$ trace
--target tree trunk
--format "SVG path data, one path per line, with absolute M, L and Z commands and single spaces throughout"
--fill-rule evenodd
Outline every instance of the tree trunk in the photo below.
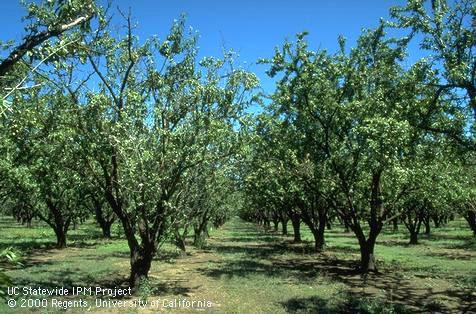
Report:
M 204 237 L 201 231 L 195 231 L 194 233 L 194 237 L 193 246 L 200 248 L 202 246 L 202 242 L 204 239 Z
M 137 248 L 131 251 L 131 258 L 130 262 L 131 266 L 131 271 L 129 281 L 130 287 L 132 287 L 136 292 L 140 286 L 142 280 L 148 279 L 148 273 L 150 269 L 152 260 L 154 255 L 154 251 L 152 247 L 146 248 Z
M 472 211 L 468 211 L 465 217 L 470 227 L 473 232 L 473 234 L 476 238 L 476 212 Z
M 266 218 L 264 218 L 263 221 L 263 226 L 266 230 L 270 228 L 270 221 Z
M 382 228 L 382 223 L 378 222 L 374 224 L 369 225 L 370 229 L 368 239 L 365 236 L 360 225 L 361 224 L 354 224 L 350 221 L 348 221 L 348 224 L 358 239 L 361 257 L 360 262 L 360 271 L 363 273 L 374 272 L 378 272 L 374 252 L 376 239 Z
M 178 229 L 175 229 L 174 232 L 175 240 L 175 244 L 184 254 L 186 251 L 186 243 L 185 241 L 188 234 L 188 227 L 187 224 L 184 228 L 183 233 L 180 233 Z
M 277 232 L 278 232 L 279 228 L 279 220 L 277 219 L 273 219 L 273 223 L 274 231 Z
M 409 244 L 412 245 L 417 245 L 418 243 L 418 232 L 414 231 L 410 231 L 410 239 Z
M 393 232 L 397 232 L 398 230 L 398 221 L 396 217 L 395 220 L 394 218 L 392 222 L 393 226 Z
M 378 213 L 382 211 L 382 204 L 383 202 L 381 196 L 380 183 L 382 172 L 381 168 L 378 171 L 374 172 L 372 177 L 370 210 L 369 231 L 368 239 L 365 239 L 365 237 L 360 226 L 354 226 L 354 231 L 358 237 L 361 255 L 361 268 L 362 272 L 366 273 L 371 271 L 376 272 L 377 270 L 374 252 L 375 243 L 378 235 L 382 229 L 383 225 L 382 221 L 379 221 L 378 217 Z
M 369 239 L 367 240 L 359 241 L 360 247 L 360 267 L 362 272 L 365 273 L 371 272 L 376 272 L 377 270 L 377 266 L 375 262 L 374 250 L 375 246 L 375 240 Z
M 54 230 L 57 240 L 56 247 L 60 249 L 66 248 L 67 244 L 66 236 L 70 225 L 72 221 L 71 217 L 64 217 L 63 213 L 59 209 L 55 203 L 53 202 L 51 198 L 47 197 L 45 200 L 48 208 L 53 217 L 53 219 L 44 216 L 39 213 L 39 218 L 48 224 Z
M 199 224 L 195 226 L 194 227 L 194 240 L 193 245 L 198 248 L 202 248 L 204 246 L 206 239 L 209 235 L 208 234 L 208 223 L 209 219 L 206 217 L 206 213 L 205 212 L 205 216 L 201 218 L 201 220 Z
M 120 204 L 118 204 L 111 193 L 106 193 L 106 196 L 111 207 L 121 222 L 130 252 L 130 263 L 131 267 L 130 271 L 129 284 L 134 293 L 137 292 L 143 279 L 147 279 L 152 260 L 157 250 L 157 235 L 162 235 L 160 229 L 157 233 L 153 232 L 154 237 L 150 237 L 150 234 L 142 234 L 140 235 L 142 242 L 140 245 L 136 236 L 135 228 L 129 219 L 122 211 Z
M 420 232 L 421 224 L 424 222 L 425 214 L 422 209 L 417 207 L 418 206 L 413 206 L 407 213 L 406 218 L 404 222 L 410 234 L 410 238 L 409 245 L 414 245 L 418 244 L 418 236 Z M 415 218 L 413 220 L 412 216 L 412 212 L 413 213 L 415 214 Z
M 297 215 L 292 215 L 291 218 L 293 229 L 294 238 L 293 241 L 295 243 L 300 243 L 302 242 L 300 230 L 300 226 L 301 220 L 299 216 Z
M 324 249 L 325 244 L 324 233 L 325 226 L 322 227 L 322 229 L 320 225 L 317 229 L 318 230 L 313 230 L 314 241 L 315 246 L 314 247 L 315 252 L 319 253 L 323 251 Z
M 66 233 L 63 228 L 59 227 L 60 228 L 55 228 L 54 230 L 56 237 L 57 241 L 56 246 L 58 249 L 62 249 L 67 247 Z
M 317 233 L 315 236 L 315 248 L 316 252 L 321 252 L 324 250 L 325 242 L 325 229 L 328 222 L 327 214 L 327 210 L 321 210 L 318 212 L 319 216 L 319 224 L 317 229 Z M 317 234 L 317 239 L 316 237 Z
M 111 227 L 113 223 L 113 221 L 108 221 L 101 225 L 101 226 L 103 237 L 103 238 L 110 239 L 111 237 Z
M 423 221 L 425 226 L 425 233 L 426 235 L 430 235 L 431 231 L 431 228 L 430 221 L 429 217 L 425 217 Z
M 281 220 L 282 228 L 282 235 L 288 236 L 286 235 L 288 235 L 288 231 L 287 227 L 288 221 L 287 219 L 283 219 Z
M 343 220 L 344 227 L 344 231 L 345 233 L 349 233 L 350 231 L 349 225 L 346 220 Z
M 198 248 L 202 248 L 204 245 L 205 244 L 206 234 L 205 230 L 204 230 L 200 228 L 194 228 L 194 238 L 193 245 Z
M 184 239 L 181 237 L 179 236 L 175 238 L 175 243 L 178 248 L 184 253 L 186 252 L 186 245 Z
M 103 238 L 111 238 L 111 227 L 115 220 L 114 216 L 108 215 L 103 211 L 104 205 L 105 204 L 93 196 L 93 199 L 95 215 L 96 220 L 100 227 L 102 231 Z

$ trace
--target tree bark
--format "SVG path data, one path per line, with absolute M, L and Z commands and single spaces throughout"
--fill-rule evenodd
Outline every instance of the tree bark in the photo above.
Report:
M 200 248 L 204 246 L 206 237 L 208 237 L 207 224 L 203 225 L 201 225 L 197 227 L 194 227 L 194 238 L 193 245 L 198 248 Z
M 52 200 L 49 196 L 45 198 L 45 202 L 52 216 L 52 219 L 47 216 L 44 216 L 39 213 L 38 215 L 40 219 L 47 223 L 54 231 L 57 239 L 56 245 L 58 249 L 66 248 L 67 244 L 66 236 L 72 219 L 70 216 L 65 216 L 58 207 L 58 204 L 52 201 Z
M 315 243 L 314 248 L 315 252 L 319 253 L 323 251 L 324 249 L 325 244 L 325 240 L 324 236 L 325 224 L 323 227 L 319 226 L 316 230 L 313 230 L 314 241 Z
M 185 241 L 188 234 L 188 227 L 187 224 L 184 228 L 183 233 L 180 233 L 178 229 L 175 229 L 174 233 L 175 239 L 175 244 L 184 254 L 186 251 L 186 243 Z
M 361 271 L 364 273 L 372 272 L 376 272 L 377 270 L 375 258 L 374 253 L 375 241 L 370 239 L 360 243 L 361 263 Z
M 409 245 L 414 245 L 418 244 L 418 236 L 420 232 L 421 224 L 425 221 L 425 216 L 424 209 L 417 205 L 413 205 L 407 209 L 406 213 L 403 219 L 402 218 L 403 222 L 410 234 Z
M 317 223 L 313 220 L 306 216 L 304 216 L 303 220 L 307 226 L 308 226 L 312 233 L 314 238 L 314 251 L 318 253 L 324 251 L 325 241 L 324 233 L 326 226 L 327 215 L 326 214 L 324 210 L 322 213 L 320 211 L 319 215 L 318 219 L 319 219 Z
M 101 226 L 103 237 L 103 238 L 108 239 L 112 238 L 111 237 L 111 227 L 113 223 L 113 221 L 109 221 L 105 223 Z
M 131 271 L 129 281 L 130 287 L 136 291 L 140 286 L 142 280 L 148 279 L 148 273 L 150 269 L 152 260 L 155 253 L 154 247 L 137 247 L 131 251 L 131 260 L 130 258 Z
M 392 222 L 393 226 L 393 232 L 397 232 L 398 230 L 398 221 L 396 217 L 395 220 L 394 218 Z
M 423 222 L 425 226 L 425 233 L 426 235 L 430 235 L 431 231 L 431 228 L 430 219 L 428 215 L 427 214 L 425 218 L 424 216 Z
M 157 247 L 157 237 L 161 232 L 155 233 L 153 230 L 150 234 L 141 233 L 140 235 L 142 243 L 139 244 L 139 240 L 136 236 L 136 231 L 131 218 L 122 209 L 122 203 L 116 199 L 112 192 L 111 177 L 105 175 L 108 185 L 105 191 L 105 197 L 114 213 L 115 213 L 121 222 L 130 252 L 130 263 L 131 267 L 130 271 L 129 284 L 133 291 L 137 292 L 143 279 L 147 279 L 153 257 L 155 255 Z M 144 228 L 139 225 L 139 230 Z
M 111 227 L 114 222 L 114 219 L 107 219 L 103 218 L 102 212 L 101 214 L 96 213 L 96 219 L 102 231 L 103 238 L 107 238 L 107 239 L 111 238 Z
M 185 253 L 186 251 L 186 247 L 184 239 L 181 237 L 176 237 L 175 239 L 175 243 L 178 248 L 183 252 Z
M 102 231 L 103 238 L 111 238 L 111 227 L 115 220 L 115 219 L 114 215 L 108 215 L 108 214 L 104 212 L 104 202 L 100 200 L 93 195 L 91 195 L 91 196 L 93 203 L 95 216 L 96 220 L 100 227 Z
M 57 241 L 56 245 L 57 249 L 62 249 L 67 247 L 67 243 L 66 232 L 62 227 L 57 227 L 59 228 L 54 228 L 54 230 L 56 237 Z
M 0 77 L 6 75 L 8 71 L 10 71 L 14 64 L 18 62 L 27 52 L 32 50 L 47 40 L 52 37 L 56 37 L 60 35 L 66 31 L 76 26 L 83 24 L 88 21 L 93 17 L 94 13 L 91 11 L 86 14 L 79 16 L 73 20 L 66 23 L 62 25 L 58 25 L 47 30 L 31 35 L 27 36 L 21 44 L 15 48 L 13 50 L 0 64 Z
M 288 236 L 286 235 L 288 235 L 288 231 L 287 227 L 288 221 L 287 219 L 281 219 L 282 231 L 282 235 Z
M 315 238 L 316 242 L 315 243 L 315 248 L 316 252 L 321 252 L 324 250 L 325 244 L 325 231 L 327 223 L 328 223 L 327 210 L 320 210 L 318 214 L 319 218 L 319 224 L 317 230 L 317 238 Z
M 466 216 L 465 214 L 465 219 L 466 219 L 470 227 L 473 232 L 473 234 L 476 238 L 476 212 L 474 211 L 467 211 Z
M 410 231 L 410 239 L 409 244 L 412 245 L 417 245 L 418 243 L 418 233 L 415 231 Z
M 382 203 L 380 187 L 380 183 L 382 172 L 381 168 L 373 173 L 372 179 L 371 190 L 370 215 L 369 226 L 370 228 L 367 240 L 359 224 L 355 224 L 351 226 L 359 241 L 361 257 L 361 271 L 365 273 L 370 272 L 376 272 L 377 270 L 374 251 L 377 235 L 381 232 L 383 225 L 382 221 L 378 219 L 378 214 L 382 209 Z
M 294 238 L 293 241 L 295 243 L 300 243 L 302 242 L 300 230 L 301 219 L 300 219 L 299 215 L 292 215 L 291 218 L 293 229 Z

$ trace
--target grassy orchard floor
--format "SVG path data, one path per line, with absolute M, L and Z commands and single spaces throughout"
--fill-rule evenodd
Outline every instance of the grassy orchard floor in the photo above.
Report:
M 476 313 L 476 242 L 463 220 L 451 222 L 448 226 L 433 230 L 431 237 L 421 236 L 421 245 L 408 247 L 408 239 L 402 227 L 400 232 L 394 233 L 386 231 L 379 237 L 376 252 L 381 274 L 362 278 L 355 270 L 358 264 L 359 253 L 357 243 L 352 234 L 343 232 L 341 227 L 335 226 L 333 230 L 326 231 L 328 250 L 320 255 L 310 253 L 312 242 L 299 245 L 291 244 L 291 238 L 265 231 L 251 224 L 234 219 L 218 230 L 214 230 L 206 248 L 202 250 L 190 249 L 186 256 L 180 256 L 173 246 L 165 245 L 150 272 L 152 292 L 148 300 L 165 299 L 209 300 L 213 302 L 212 312 L 227 313 L 281 313 L 290 312 L 347 313 L 353 308 L 368 309 L 379 314 L 382 304 L 388 309 L 405 307 L 411 313 Z M 11 246 L 24 252 L 23 267 L 11 268 L 6 271 L 17 286 L 49 287 L 98 286 L 105 287 L 124 286 L 129 270 L 129 255 L 127 245 L 124 239 L 101 240 L 99 232 L 91 222 L 69 232 L 69 247 L 63 251 L 54 249 L 54 234 L 48 227 L 38 224 L 30 229 L 16 224 L 11 218 L 3 217 L 0 221 L 0 248 Z M 93 307 L 91 312 L 130 313 L 157 312 L 150 309 L 143 311 L 132 309 L 97 309 Z M 23 313 L 27 311 L 9 309 L 5 303 L 0 302 L 0 313 Z M 303 239 L 311 241 L 311 234 L 303 227 Z M 35 312 L 54 313 L 63 311 L 49 309 Z M 90 297 L 86 301 L 93 303 L 94 299 Z M 183 309 L 173 312 L 191 312 Z M 73 309 L 70 313 L 83 313 Z

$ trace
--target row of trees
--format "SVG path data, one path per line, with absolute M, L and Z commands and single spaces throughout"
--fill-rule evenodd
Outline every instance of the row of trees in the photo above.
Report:
M 14 48 L 0 66 L 0 91 L 2 98 L 0 122 L 0 196 L 3 209 L 28 223 L 34 217 L 41 219 L 55 231 L 59 248 L 65 247 L 70 226 L 94 215 L 105 236 L 110 236 L 112 223 L 119 222 L 130 250 L 130 285 L 136 287 L 148 274 L 152 260 L 164 241 L 172 241 L 185 251 L 186 237 L 193 232 L 195 245 L 203 243 L 211 224 L 219 226 L 239 208 L 246 219 L 258 221 L 292 222 L 296 242 L 300 240 L 301 220 L 313 232 L 317 252 L 325 249 L 324 229 L 330 220 L 337 219 L 354 232 L 361 249 L 361 264 L 364 271 L 375 269 L 374 243 L 386 222 L 403 221 L 413 235 L 417 235 L 421 225 L 431 217 L 448 217 L 457 212 L 467 217 L 470 225 L 475 226 L 474 143 L 476 106 L 475 101 L 475 32 L 470 20 L 476 17 L 472 1 L 463 0 L 450 8 L 445 1 L 408 1 L 408 6 L 391 10 L 394 21 L 364 32 L 353 49 L 347 48 L 343 37 L 339 38 L 340 51 L 333 53 L 309 50 L 303 34 L 299 34 L 296 43 L 285 43 L 271 59 L 261 61 L 270 65 L 269 75 L 277 79 L 277 88 L 263 112 L 252 119 L 245 109 L 257 101 L 258 79 L 232 62 L 235 55 L 227 52 L 223 58 L 197 58 L 197 34 L 187 30 L 183 19 L 176 21 L 165 39 L 150 38 L 141 42 L 135 35 L 130 13 L 118 12 L 124 27 L 113 33 L 110 7 L 101 7 L 91 0 L 56 0 L 28 6 L 28 37 Z M 432 51 L 433 58 L 420 60 L 409 67 L 405 66 L 407 45 L 417 33 L 422 40 L 422 47 Z M 410 28 L 409 36 L 401 39 L 388 38 L 385 34 L 387 27 Z
M 1 118 L 1 188 L 3 209 L 28 222 L 35 216 L 48 224 L 56 234 L 58 248 L 66 247 L 67 233 L 71 224 L 82 221 L 93 212 L 105 236 L 110 236 L 111 225 L 117 220 L 121 225 L 130 250 L 130 285 L 135 288 L 148 274 L 153 259 L 163 241 L 172 240 L 184 251 L 186 237 L 193 228 L 195 245 L 202 245 L 211 224 L 220 225 L 229 217 L 236 195 L 235 160 L 242 147 L 244 111 L 252 99 L 250 92 L 258 85 L 256 76 L 233 65 L 231 52 L 222 57 L 197 60 L 197 34 L 187 31 L 183 18 L 175 22 L 165 40 L 151 38 L 141 43 L 133 33 L 134 29 L 130 14 L 119 12 L 125 25 L 122 32 L 112 35 L 109 9 L 86 1 L 49 1 L 41 5 L 29 4 L 29 17 L 39 20 L 29 27 L 32 33 L 11 54 L 19 57 L 10 57 L 2 62 L 2 71 L 3 114 Z M 66 19 L 80 22 L 51 21 L 63 12 Z M 88 8 L 87 18 L 82 18 L 83 8 Z M 29 61 L 19 55 L 18 51 L 30 56 Z M 67 22 L 68 27 L 56 26 Z
M 274 220 L 286 224 L 289 219 L 303 222 L 313 234 L 317 253 L 325 248 L 325 227 L 335 218 L 354 233 L 360 247 L 362 271 L 376 270 L 374 251 L 376 240 L 385 225 L 403 223 L 408 230 L 411 244 L 416 244 L 422 224 L 429 228 L 431 218 L 437 223 L 459 214 L 466 218 L 475 235 L 474 220 L 475 181 L 476 55 L 476 9 L 472 1 L 459 1 L 451 6 L 444 1 L 408 1 L 407 6 L 392 8 L 392 22 L 381 21 L 379 28 L 364 31 L 353 48 L 347 48 L 344 37 L 339 38 L 340 51 L 332 54 L 324 50 L 311 51 L 305 40 L 306 33 L 298 34 L 296 43 L 285 42 L 276 52 L 273 58 L 260 61 L 270 65 L 268 75 L 278 78 L 277 88 L 264 112 L 258 116 L 244 173 L 248 204 L 241 217 L 267 224 Z M 421 41 L 421 48 L 430 52 L 433 57 L 424 58 L 408 66 L 407 45 L 418 37 Z M 385 34 L 389 28 L 410 29 L 408 37 L 391 38 Z M 301 240 L 297 221 L 294 227 L 295 241 Z

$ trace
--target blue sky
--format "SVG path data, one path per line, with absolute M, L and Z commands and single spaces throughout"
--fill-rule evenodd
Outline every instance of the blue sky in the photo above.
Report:
M 297 0 L 293 1 L 277 0 L 243 0 L 239 1 L 227 0 L 115 0 L 113 5 L 127 11 L 130 6 L 134 18 L 138 25 L 136 32 L 142 40 L 156 33 L 160 38 L 164 38 L 173 20 L 177 18 L 184 12 L 187 16 L 187 24 L 199 32 L 200 36 L 199 44 L 201 56 L 220 56 L 223 44 L 228 49 L 234 49 L 240 56 L 238 60 L 241 64 L 246 63 L 246 68 L 256 72 L 259 77 L 265 90 L 271 92 L 273 83 L 265 75 L 266 65 L 255 65 L 257 58 L 272 57 L 275 46 L 282 44 L 286 38 L 293 39 L 295 34 L 305 30 L 311 32 L 308 38 L 311 49 L 323 48 L 334 52 L 337 48 L 337 38 L 340 33 L 348 39 L 348 43 L 352 45 L 360 34 L 362 28 L 371 28 L 377 26 L 380 18 L 387 18 L 390 6 L 405 4 L 404 0 Z M 0 40 L 12 39 L 20 41 L 24 34 L 21 19 L 25 12 L 17 0 L 0 1 L 0 12 L 9 12 L 2 14 Z

